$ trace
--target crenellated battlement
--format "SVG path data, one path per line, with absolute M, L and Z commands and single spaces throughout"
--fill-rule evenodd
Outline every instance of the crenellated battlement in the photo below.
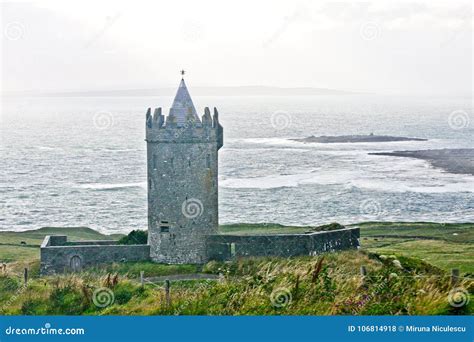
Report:
M 152 115 L 149 107 L 146 113 L 146 142 L 159 142 L 163 143 L 170 142 L 178 143 L 201 142 L 218 142 L 218 149 L 223 145 L 223 129 L 219 122 L 219 114 L 217 108 L 214 108 L 214 112 L 212 118 L 209 107 L 205 108 L 204 113 L 201 120 L 196 120 L 194 116 L 188 116 L 184 124 L 178 124 L 175 116 L 171 112 L 166 118 L 162 113 L 162 107 L 155 108 Z

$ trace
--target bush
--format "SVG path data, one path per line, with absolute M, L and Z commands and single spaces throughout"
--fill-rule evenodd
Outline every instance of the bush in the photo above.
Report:
M 48 304 L 39 298 L 30 298 L 26 300 L 22 303 L 21 310 L 21 314 L 24 315 L 44 315 L 48 314 Z
M 338 223 L 334 222 L 332 223 L 316 227 L 310 230 L 315 231 L 329 231 L 336 230 L 345 229 L 346 227 Z
M 81 290 L 77 284 L 73 284 L 73 282 L 66 282 L 66 284 L 55 287 L 52 291 L 49 298 L 50 308 L 51 314 L 74 315 L 78 315 L 82 313 L 88 304 L 88 299 Z
M 20 286 L 20 282 L 15 278 L 7 276 L 0 276 L 0 293 L 8 292 L 17 290 Z
M 122 282 L 117 285 L 113 290 L 114 294 L 115 302 L 116 303 L 120 305 L 125 304 L 131 300 L 131 299 L 137 291 L 135 287 L 130 283 L 126 282 Z
M 121 238 L 118 242 L 118 244 L 129 245 L 143 244 L 147 244 L 148 236 L 147 231 L 137 230 L 132 230 L 128 235 Z

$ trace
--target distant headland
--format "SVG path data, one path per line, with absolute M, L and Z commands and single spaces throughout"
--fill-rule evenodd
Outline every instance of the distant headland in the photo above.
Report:
M 360 92 L 325 88 L 303 87 L 286 87 L 260 86 L 203 86 L 194 88 L 194 94 L 198 96 L 304 96 L 327 95 L 349 95 L 370 94 Z M 175 87 L 161 87 L 159 88 L 114 89 L 76 90 L 52 91 L 6 91 L 2 92 L 1 96 L 62 97 L 124 97 L 147 96 L 173 96 L 175 92 Z
M 427 141 L 427 139 L 416 138 L 402 137 L 379 135 L 370 134 L 368 135 L 353 135 L 331 136 L 321 136 L 317 137 L 315 136 L 311 136 L 304 138 L 289 139 L 291 140 L 306 143 L 354 143 L 377 142 L 385 142 L 408 141 Z
M 401 157 L 407 157 L 421 159 L 428 161 L 432 166 L 440 168 L 448 172 L 456 174 L 469 174 L 474 175 L 474 149 L 435 149 L 431 150 L 400 151 L 388 152 L 369 153 L 372 155 L 392 156 Z

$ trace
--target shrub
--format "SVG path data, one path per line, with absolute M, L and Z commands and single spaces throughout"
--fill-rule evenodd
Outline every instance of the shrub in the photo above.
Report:
M 39 298 L 30 298 L 26 300 L 25 300 L 22 305 L 20 310 L 22 315 L 44 315 L 48 314 L 48 306 L 46 302 Z
M 20 282 L 15 278 L 7 276 L 0 276 L 0 293 L 8 292 L 17 290 L 20 286 Z
M 61 284 L 55 287 L 52 291 L 49 298 L 50 304 L 50 314 L 74 315 L 78 315 L 82 313 L 88 305 L 88 298 L 84 294 L 80 287 L 71 280 L 66 280 L 66 284 Z
M 335 222 L 328 224 L 319 226 L 311 229 L 313 231 L 327 231 L 338 230 L 346 228 L 346 227 L 336 222 Z
M 118 244 L 129 245 L 143 244 L 147 244 L 148 235 L 147 231 L 139 230 L 132 230 L 128 235 L 121 238 L 118 242 Z
M 130 283 L 126 282 L 122 282 L 118 284 L 118 285 L 114 287 L 113 291 L 114 293 L 115 303 L 120 304 L 120 305 L 125 304 L 130 301 L 133 296 L 137 293 L 138 293 L 136 287 L 135 287 Z

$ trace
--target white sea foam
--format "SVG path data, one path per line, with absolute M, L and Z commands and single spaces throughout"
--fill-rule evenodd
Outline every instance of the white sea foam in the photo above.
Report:
M 291 140 L 288 138 L 247 138 L 243 139 L 233 139 L 229 141 L 230 143 L 249 144 L 255 145 L 256 144 L 272 146 L 280 146 L 297 147 L 301 147 L 301 143 Z
M 356 188 L 374 191 L 397 192 L 440 193 L 474 192 L 474 176 L 464 175 L 456 175 L 445 173 L 440 170 L 430 167 L 426 162 L 418 160 L 410 160 L 408 164 L 417 165 L 413 168 L 407 168 L 406 165 L 399 166 L 392 165 L 391 172 L 387 172 L 387 167 L 378 165 L 379 170 L 367 168 L 339 169 L 325 169 L 314 172 L 310 171 L 288 175 L 275 174 L 267 176 L 247 178 L 227 178 L 220 181 L 220 186 L 224 188 L 245 189 L 273 189 L 285 187 L 296 187 L 308 184 L 331 185 L 340 185 L 346 188 Z
M 58 150 L 62 150 L 62 148 L 57 147 L 41 146 L 35 146 L 36 149 L 44 151 L 51 151 Z
M 294 175 L 273 175 L 261 177 L 245 178 L 237 178 L 225 179 L 219 182 L 219 185 L 224 188 L 240 188 L 269 189 L 287 187 L 296 187 L 305 179 L 311 178 L 311 174 L 298 174 Z
M 109 184 L 95 183 L 85 184 L 81 184 L 74 187 L 84 189 L 99 190 L 117 190 L 127 188 L 141 188 L 146 189 L 146 182 L 141 182 L 139 183 L 125 183 Z

